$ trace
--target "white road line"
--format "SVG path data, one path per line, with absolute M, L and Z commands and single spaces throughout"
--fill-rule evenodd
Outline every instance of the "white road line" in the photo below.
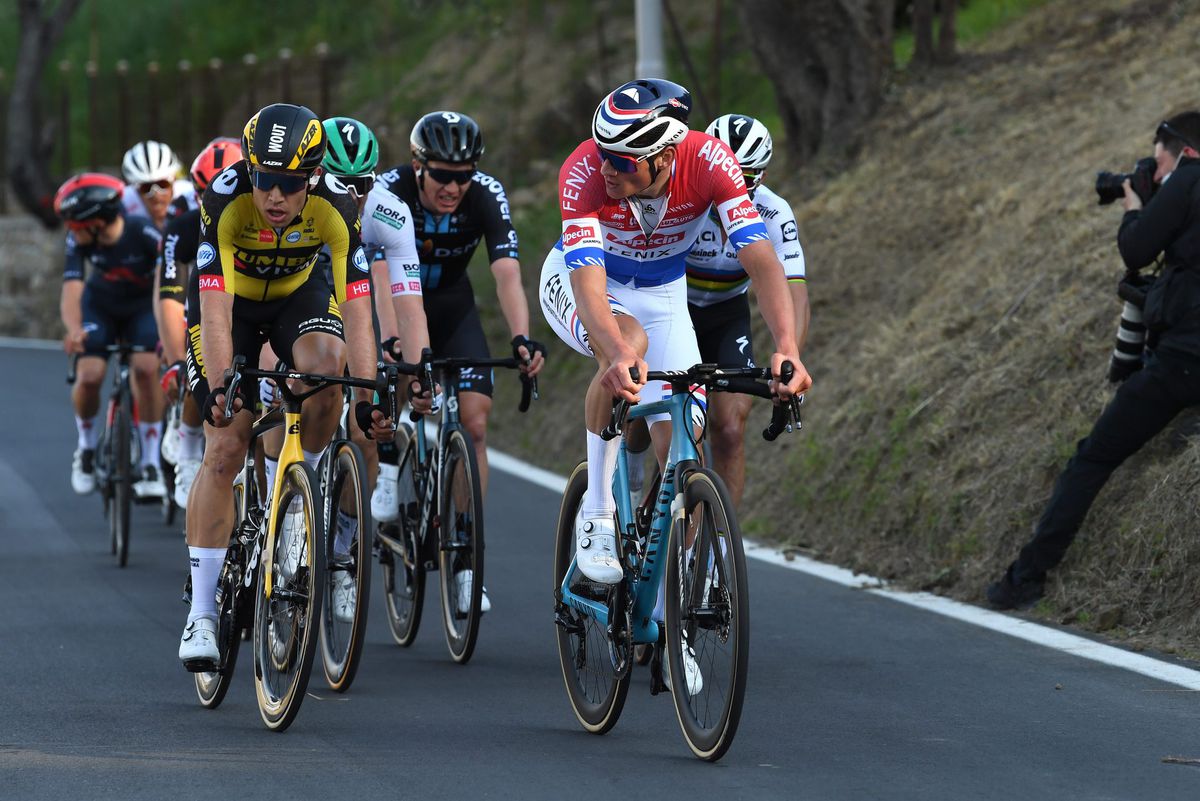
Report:
M 62 350 L 62 342 L 58 340 L 52 340 L 14 337 L 0 337 L 0 347 L 15 348 L 24 348 L 40 350 Z
M 928 593 L 915 593 L 891 589 L 880 579 L 798 555 L 786 555 L 778 550 L 747 540 L 744 547 L 747 557 L 836 583 L 849 588 L 858 589 L 936 614 L 1080 657 L 1133 672 L 1190 690 L 1200 691 L 1200 671 L 1139 654 L 1026 620 Z M 504 453 L 488 449 L 490 467 L 558 493 L 565 489 L 567 479 Z

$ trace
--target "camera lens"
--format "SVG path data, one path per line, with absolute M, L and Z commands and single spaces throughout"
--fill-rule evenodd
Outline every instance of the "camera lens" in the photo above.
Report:
M 1123 182 L 1132 176 L 1121 174 L 1117 174 L 1109 172 L 1100 172 L 1097 176 L 1095 189 L 1099 198 L 1098 205 L 1108 205 L 1124 197 Z

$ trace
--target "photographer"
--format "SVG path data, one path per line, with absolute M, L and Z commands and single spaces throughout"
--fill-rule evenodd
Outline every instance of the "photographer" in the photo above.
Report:
M 1200 112 L 1190 111 L 1175 116 L 1160 124 L 1155 134 L 1153 185 L 1137 187 L 1139 172 L 1123 180 L 1125 212 L 1117 236 L 1119 251 L 1129 271 L 1135 272 L 1151 265 L 1162 254 L 1163 271 L 1147 290 L 1144 314 L 1149 336 L 1144 367 L 1126 379 L 1057 480 L 1051 499 L 1036 527 L 1034 535 L 1000 579 L 987 588 L 986 597 L 998 609 L 1029 607 L 1043 595 L 1046 572 L 1060 563 L 1095 498 L 1114 470 L 1160 431 L 1183 409 L 1200 403 Z

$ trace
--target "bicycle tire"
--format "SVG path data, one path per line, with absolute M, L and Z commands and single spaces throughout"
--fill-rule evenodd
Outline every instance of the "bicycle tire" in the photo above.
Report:
M 318 503 L 319 485 L 315 471 L 302 461 L 288 465 L 284 473 L 280 501 L 282 508 L 276 517 L 275 548 L 270 559 L 274 587 L 272 599 L 265 596 L 265 565 L 261 561 L 257 573 L 253 635 L 256 695 L 262 720 L 269 729 L 282 732 L 294 721 L 305 696 L 317 645 L 320 613 L 325 577 L 324 516 Z M 295 497 L 299 499 L 304 531 L 297 548 L 294 572 L 288 577 L 284 567 L 288 544 L 286 511 Z M 285 592 L 294 595 L 290 600 Z
M 666 567 L 666 654 L 672 680 L 672 697 L 682 732 L 692 752 L 700 759 L 716 761 L 726 753 L 736 735 L 744 701 L 749 655 L 749 603 L 745 559 L 737 519 L 724 484 L 714 471 L 703 468 L 687 473 L 682 483 L 684 517 L 671 530 Z M 703 683 L 693 695 L 686 677 L 684 636 Z M 689 551 L 685 539 L 696 520 L 694 544 Z
M 223 654 L 223 663 L 218 670 L 193 674 L 197 694 L 202 706 L 209 709 L 215 709 L 221 704 L 232 681 L 242 638 L 242 616 L 238 601 L 243 597 L 241 579 L 245 576 L 230 563 L 240 559 L 240 546 L 236 544 L 236 538 L 241 529 L 246 513 L 246 490 L 244 472 L 235 479 L 233 487 L 235 520 L 232 542 L 224 563 L 218 585 L 222 591 L 221 599 L 218 605 L 218 642 Z
M 326 563 L 329 568 L 327 577 L 321 617 L 321 642 L 322 664 L 327 684 L 334 692 L 345 692 L 352 684 L 358 667 L 366 635 L 372 565 L 371 542 L 366 533 L 372 531 L 365 459 L 357 445 L 347 439 L 334 442 L 330 452 L 330 474 L 325 501 L 327 538 Z M 334 582 L 338 572 L 332 569 L 336 537 L 336 515 L 339 510 L 350 514 L 359 523 L 350 548 L 352 571 L 356 585 L 356 600 L 353 619 L 348 623 L 337 620 L 334 605 Z
M 175 466 L 161 458 L 161 447 L 160 449 L 160 464 L 163 483 L 166 491 L 161 503 L 161 515 L 162 523 L 167 526 L 173 526 L 178 508 L 174 500 L 175 479 L 176 475 Z
M 467 664 L 478 642 L 484 577 L 484 539 L 483 508 L 475 451 L 468 434 L 463 429 L 454 429 L 446 439 L 438 497 L 440 518 L 438 559 L 443 626 L 447 647 L 453 660 L 459 664 Z M 470 593 L 466 593 L 467 609 L 463 611 L 458 583 L 460 570 L 473 570 Z
M 556 627 L 559 660 L 567 695 L 577 719 L 586 731 L 600 736 L 611 730 L 620 717 L 630 687 L 630 672 L 620 679 L 615 675 L 609 653 L 607 630 L 598 621 L 565 607 L 559 607 L 555 614 L 565 616 Z M 558 599 L 562 582 L 572 561 L 575 550 L 575 520 L 587 486 L 587 461 L 580 463 L 570 476 L 562 499 L 556 533 L 553 596 Z M 583 634 L 568 631 L 563 622 L 579 626 Z M 580 670 L 588 671 L 581 680 Z
M 385 544 L 380 543 L 380 559 L 383 570 L 385 603 L 390 631 L 395 642 L 404 648 L 413 644 L 419 630 L 423 611 L 426 575 L 420 545 L 417 539 L 421 518 L 422 493 L 416 479 L 417 441 L 415 436 L 409 436 L 407 444 L 403 445 L 397 486 L 399 514 L 396 524 L 387 526 L 394 530 L 395 538 L 403 544 L 403 550 L 398 553 Z
M 132 427 L 131 420 L 131 400 L 128 388 L 124 386 L 120 391 L 118 407 L 114 417 L 113 449 L 114 457 L 114 499 L 111 522 L 118 565 L 123 568 L 127 566 L 129 550 L 130 516 L 131 511 L 133 471 L 131 448 Z

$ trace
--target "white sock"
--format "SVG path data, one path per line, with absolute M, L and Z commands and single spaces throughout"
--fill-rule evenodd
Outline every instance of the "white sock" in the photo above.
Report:
M 349 556 L 350 549 L 353 538 L 357 530 L 357 520 L 338 509 L 336 517 L 336 534 L 334 546 L 334 556 L 343 557 Z
M 142 466 L 152 466 L 159 469 L 159 459 L 160 443 L 162 432 L 162 421 L 156 422 L 139 422 L 137 426 L 141 440 Z
M 325 449 L 320 450 L 320 451 L 313 453 L 303 449 L 304 458 L 306 463 L 315 470 L 319 468 L 319 463 L 325 451 Z
M 644 485 L 644 479 L 645 451 L 637 453 L 628 450 L 627 457 L 629 487 L 631 491 L 640 495 Z
M 77 447 L 82 450 L 90 450 L 95 449 L 99 433 L 96 426 L 97 416 L 86 419 L 76 416 L 75 419 L 77 425 L 78 441 Z
M 203 426 L 192 426 L 181 422 L 179 428 L 180 446 L 179 457 L 181 461 L 199 461 L 202 457 L 202 448 L 204 440 Z
M 192 584 L 192 595 L 191 610 L 188 617 L 188 624 L 200 617 L 217 617 L 215 593 L 221 569 L 227 552 L 227 548 L 206 548 L 189 546 Z
M 272 496 L 276 474 L 278 469 L 278 460 L 267 456 L 264 459 L 264 469 L 266 484 L 265 490 L 268 497 Z
M 665 622 L 665 586 L 666 582 L 665 579 L 659 583 L 655 606 L 650 617 L 661 625 Z
M 611 516 L 615 510 L 615 504 L 611 489 L 620 444 L 617 438 L 606 442 L 597 434 L 587 431 L 588 488 L 583 501 L 583 518 L 588 519 Z

